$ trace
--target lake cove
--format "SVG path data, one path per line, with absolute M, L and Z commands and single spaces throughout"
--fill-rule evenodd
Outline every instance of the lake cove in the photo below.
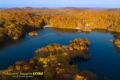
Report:
M 116 80 L 120 79 L 119 77 L 120 67 L 120 53 L 111 41 L 112 40 L 114 40 L 114 38 L 113 34 L 104 32 L 96 32 L 96 31 L 88 33 L 84 33 L 75 31 L 69 31 L 63 30 L 65 31 L 59 31 L 55 29 L 47 28 L 46 28 L 39 31 L 38 32 L 38 36 L 31 37 L 27 35 L 25 35 L 25 37 L 19 41 L 7 44 L 8 45 L 2 46 L 1 45 L 0 52 L 0 70 L 5 69 L 14 64 L 18 61 L 24 61 L 29 60 L 29 59 L 34 57 L 35 55 L 34 53 L 36 49 L 44 47 L 50 44 L 56 43 L 59 44 L 64 45 L 68 45 L 69 43 L 69 41 L 73 40 L 76 38 L 85 38 L 89 40 L 90 42 L 90 44 L 88 50 L 90 54 L 90 59 L 86 61 L 80 61 L 76 59 L 75 62 L 73 60 L 73 64 L 77 65 L 77 68 L 81 71 L 89 71 L 94 73 L 97 74 L 100 80 L 104 80 L 108 79 L 112 80 Z

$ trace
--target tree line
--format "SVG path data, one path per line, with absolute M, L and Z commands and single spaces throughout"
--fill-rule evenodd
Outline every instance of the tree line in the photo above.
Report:
M 34 30 L 39 29 L 46 25 L 49 25 L 56 28 L 72 28 L 72 29 L 76 28 L 80 28 L 81 30 L 85 31 L 85 29 L 90 30 L 99 29 L 103 29 L 114 32 L 120 32 L 120 10 L 118 9 L 102 9 L 98 10 L 94 9 L 74 9 L 70 8 L 56 9 L 48 9 L 44 8 L 42 9 L 35 8 L 37 9 L 31 8 L 25 8 L 19 9 L 13 8 L 15 9 L 6 9 L 0 10 L 0 41 L 4 40 L 5 37 L 16 40 L 23 36 L 25 33 Z

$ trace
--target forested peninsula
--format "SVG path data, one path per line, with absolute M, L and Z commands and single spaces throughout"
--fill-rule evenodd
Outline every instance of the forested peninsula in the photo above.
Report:
M 90 42 L 86 39 L 85 39 L 78 38 L 71 41 L 70 41 L 69 45 L 51 44 L 45 47 L 37 49 L 35 52 L 35 57 L 27 61 L 20 61 L 16 62 L 16 64 L 12 66 L 8 67 L 8 69 L 0 71 L 0 78 L 6 80 L 11 80 L 15 79 L 20 80 L 24 80 L 25 78 L 19 76 L 27 76 L 28 78 L 27 79 L 33 80 L 37 79 L 35 80 L 96 80 L 97 78 L 96 74 L 93 73 L 88 71 L 79 71 L 75 65 L 71 63 L 72 60 L 77 57 L 80 60 L 78 61 L 82 61 L 90 59 L 89 53 L 87 53 L 88 49 L 88 47 L 90 44 Z M 34 72 L 40 72 L 38 73 L 42 75 L 34 75 Z M 29 76 L 33 76 L 32 77 L 28 77 Z M 23 73 L 25 74 L 22 74 Z M 27 74 L 28 73 L 30 74 Z M 17 76 L 19 77 L 16 77 Z

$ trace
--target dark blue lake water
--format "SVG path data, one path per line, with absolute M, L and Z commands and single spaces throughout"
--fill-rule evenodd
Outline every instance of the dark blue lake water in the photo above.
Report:
M 120 80 L 120 53 L 113 44 L 110 40 L 113 40 L 114 38 L 112 34 L 103 32 L 94 32 L 88 33 L 72 32 L 61 32 L 53 29 L 48 28 L 38 31 L 39 35 L 34 37 L 30 37 L 27 35 L 21 40 L 17 42 L 11 43 L 0 48 L 0 69 L 4 69 L 12 65 L 17 61 L 26 60 L 28 60 L 34 56 L 34 51 L 39 48 L 47 45 L 53 43 L 58 43 L 66 45 L 69 44 L 69 41 L 74 39 L 77 38 L 87 38 L 89 41 L 90 39 L 91 44 L 89 47 L 89 51 L 91 55 L 91 59 L 87 61 L 83 62 L 80 62 L 76 63 L 77 67 L 81 70 L 85 70 L 94 72 L 95 73 L 101 77 L 102 77 L 101 80 Z

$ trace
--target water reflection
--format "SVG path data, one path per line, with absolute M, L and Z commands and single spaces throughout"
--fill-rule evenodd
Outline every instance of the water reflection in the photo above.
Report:
M 77 56 L 72 58 L 70 62 L 70 64 L 77 64 L 83 61 L 87 61 L 91 59 L 92 58 L 89 52 L 87 51 L 86 51 L 83 56 Z
M 119 48 L 115 46 L 116 49 L 120 57 L 120 48 Z
M 64 33 L 69 32 L 74 33 L 78 31 L 79 30 L 73 29 L 68 29 L 56 28 L 51 28 L 59 32 Z

